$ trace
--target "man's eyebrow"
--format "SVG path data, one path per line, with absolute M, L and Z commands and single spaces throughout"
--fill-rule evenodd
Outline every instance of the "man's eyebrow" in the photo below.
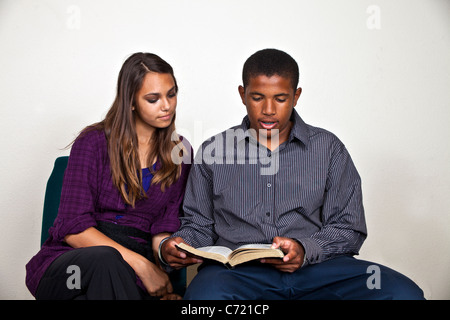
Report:
M 258 92 L 252 91 L 254 92 L 250 92 L 250 95 L 255 95 L 266 96 L 263 94 Z M 285 96 L 289 96 L 289 94 L 287 93 L 278 93 L 280 94 L 276 94 L 275 97 Z

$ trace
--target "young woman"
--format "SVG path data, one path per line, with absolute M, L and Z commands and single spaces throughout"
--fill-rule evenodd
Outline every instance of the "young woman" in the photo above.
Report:
M 58 216 L 49 231 L 49 237 L 40 250 L 27 265 L 26 283 L 31 293 L 38 299 L 137 299 L 153 297 L 174 298 L 170 281 L 167 274 L 160 268 L 154 255 L 162 239 L 177 230 L 179 226 L 178 216 L 190 167 L 192 150 L 188 142 L 176 134 L 174 125 L 178 89 L 172 67 L 157 55 L 146 53 L 136 53 L 129 57 L 123 65 L 119 74 L 116 98 L 104 120 L 83 130 L 73 143 L 64 179 Z M 80 275 L 79 283 L 69 279 L 73 270 L 78 270 Z

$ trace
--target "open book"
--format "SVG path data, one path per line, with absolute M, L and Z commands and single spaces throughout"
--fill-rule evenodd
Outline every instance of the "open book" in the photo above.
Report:
M 273 249 L 271 244 L 250 244 L 244 245 L 233 250 L 223 246 L 210 246 L 198 248 L 194 248 L 184 243 L 175 245 L 181 250 L 198 257 L 214 260 L 222 263 L 231 268 L 239 264 L 253 260 L 265 258 L 284 258 L 284 253 L 279 249 Z

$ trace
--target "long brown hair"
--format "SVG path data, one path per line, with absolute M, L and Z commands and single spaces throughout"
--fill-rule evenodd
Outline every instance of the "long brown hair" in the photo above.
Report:
M 89 127 L 84 130 L 99 129 L 104 131 L 108 142 L 108 152 L 110 160 L 112 179 L 114 184 L 120 192 L 124 201 L 128 204 L 134 206 L 136 201 L 146 197 L 142 184 L 142 173 L 138 150 L 138 143 L 132 107 L 136 94 L 142 86 L 145 75 L 149 72 L 153 72 L 170 74 L 174 80 L 176 92 L 179 91 L 172 67 L 157 55 L 149 53 L 135 53 L 125 61 L 119 73 L 116 97 L 104 120 Z M 180 141 L 175 131 L 175 114 L 171 124 L 165 128 L 156 128 L 151 141 L 151 146 L 147 161 L 147 165 L 151 166 L 152 162 L 156 157 L 159 161 L 160 167 L 153 174 L 152 184 L 160 184 L 162 191 L 176 181 L 181 173 L 181 164 L 177 164 L 172 161 L 171 154 L 173 148 L 177 148 Z

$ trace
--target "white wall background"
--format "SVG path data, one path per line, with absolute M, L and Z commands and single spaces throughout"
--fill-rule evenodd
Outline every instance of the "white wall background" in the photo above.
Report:
M 346 144 L 362 177 L 369 236 L 359 257 L 387 265 L 407 275 L 420 285 L 429 299 L 450 299 L 450 128 L 450 0 L 321 0 L 317 1 L 290 0 L 162 0 L 156 1 L 0 0 L 0 182 L 0 299 L 32 299 L 24 284 L 25 264 L 39 249 L 42 210 L 45 186 L 55 158 L 69 153 L 63 149 L 84 126 L 102 119 L 113 100 L 118 72 L 125 58 L 138 50 L 158 53 L 174 67 L 180 88 L 177 123 L 179 129 L 197 148 L 203 139 L 240 122 L 246 111 L 239 99 L 237 88 L 241 81 L 241 69 L 246 58 L 259 49 L 273 47 L 288 51 L 300 64 L 302 94 L 297 109 L 307 123 L 332 130 Z

